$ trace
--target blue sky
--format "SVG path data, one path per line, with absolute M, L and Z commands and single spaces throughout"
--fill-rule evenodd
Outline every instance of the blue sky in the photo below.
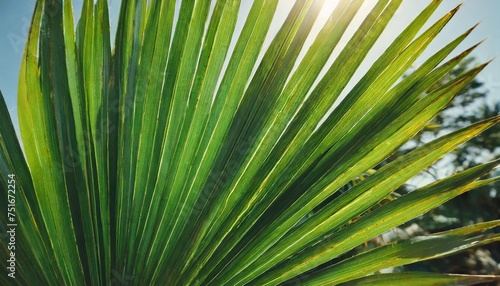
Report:
M 486 38 L 486 41 L 472 54 L 481 62 L 487 61 L 496 57 L 499 58 L 492 63 L 477 77 L 484 82 L 489 91 L 489 101 L 500 101 L 500 18 L 497 13 L 500 9 L 500 0 L 467 0 L 463 1 L 449 0 L 443 0 L 442 4 L 429 23 L 436 20 L 454 7 L 463 2 L 463 6 L 435 42 L 431 44 L 428 50 L 417 63 L 421 63 L 425 58 L 475 24 L 481 22 L 479 26 L 462 45 L 457 48 L 457 53 Z M 0 0 L 0 89 L 3 93 L 17 130 L 18 121 L 17 116 L 18 112 L 22 115 L 22 111 L 17 110 L 17 81 L 21 58 L 35 1 L 31 0 Z M 368 57 L 366 63 L 362 68 L 367 68 L 372 60 L 384 50 L 387 45 L 426 5 L 430 1 L 416 0 L 405 0 L 388 28 L 384 33 L 378 43 Z M 119 0 L 109 0 L 111 15 L 112 28 L 116 23 L 116 17 L 119 7 Z M 292 0 L 282 0 L 279 7 L 281 12 L 277 16 L 277 22 L 285 17 L 287 9 L 291 6 Z M 365 11 L 373 4 L 376 0 L 368 0 Z M 249 1 L 244 1 L 241 9 L 248 9 Z M 75 12 L 78 16 L 80 10 L 75 3 Z M 78 4 L 82 1 L 73 1 Z

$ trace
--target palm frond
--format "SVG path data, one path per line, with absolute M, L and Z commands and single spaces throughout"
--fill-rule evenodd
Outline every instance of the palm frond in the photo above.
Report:
M 402 0 L 379 0 L 342 49 L 342 39 L 365 2 L 360 0 L 341 0 L 309 46 L 309 40 L 325 0 L 297 0 L 268 46 L 266 40 L 278 8 L 277 0 L 254 0 L 244 20 L 239 12 L 247 2 L 236 0 L 122 1 L 115 43 L 111 43 L 107 0 L 85 1 L 76 28 L 70 0 L 37 1 L 21 67 L 18 104 L 23 150 L 18 141 L 2 96 L 0 102 L 0 194 L 7 198 L 15 176 L 15 210 L 17 226 L 16 280 L 2 275 L 0 283 L 23 285 L 110 285 L 119 280 L 135 285 L 331 285 L 340 283 L 394 285 L 403 280 L 409 284 L 422 285 L 472 284 L 499 279 L 494 276 L 468 276 L 422 273 L 373 274 L 382 269 L 440 257 L 499 240 L 497 220 L 423 237 L 404 240 L 344 258 L 353 248 L 464 193 L 500 179 L 480 179 L 498 165 L 498 160 L 465 170 L 397 198 L 374 209 L 377 204 L 432 163 L 500 121 L 499 116 L 480 121 L 429 142 L 382 167 L 377 166 L 407 142 L 454 99 L 488 63 L 464 72 L 443 86 L 434 86 L 476 48 L 477 44 L 451 58 L 453 52 L 475 28 L 467 30 L 431 56 L 408 76 L 403 77 L 460 8 L 456 8 L 422 30 L 441 2 L 433 1 L 394 39 L 359 80 L 354 75 L 402 3 Z M 2 255 L 9 256 L 12 250 L 6 235 L 0 247 Z M 12 225 L 4 211 L 0 217 L 3 226 Z M 330 55 L 337 49 L 341 52 L 330 62 Z M 3 258 L 0 263 L 5 270 L 9 263 Z M 350 82 L 357 80 L 352 89 L 345 90 Z M 363 176 L 356 185 L 347 184 Z

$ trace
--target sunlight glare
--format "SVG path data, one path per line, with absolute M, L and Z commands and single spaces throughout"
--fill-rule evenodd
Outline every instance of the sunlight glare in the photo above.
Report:
M 326 0 L 323 5 L 322 10 L 319 15 L 322 19 L 323 17 L 325 21 L 327 20 L 334 9 L 338 4 L 340 0 Z

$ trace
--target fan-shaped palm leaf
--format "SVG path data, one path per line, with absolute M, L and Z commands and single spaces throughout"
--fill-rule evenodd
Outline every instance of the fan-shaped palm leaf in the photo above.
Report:
M 467 284 L 493 280 L 497 277 L 456 276 L 421 273 L 370 275 L 380 269 L 448 255 L 475 246 L 500 240 L 498 233 L 488 231 L 500 224 L 495 221 L 383 246 L 344 260 L 342 255 L 364 242 L 463 193 L 494 181 L 478 179 L 498 165 L 498 161 L 481 165 L 436 182 L 372 210 L 375 205 L 436 160 L 500 120 L 498 116 L 463 128 L 426 144 L 375 171 L 370 171 L 424 127 L 485 65 L 470 70 L 443 86 L 429 90 L 475 48 L 475 46 L 442 63 L 473 29 L 450 42 L 404 79 L 399 80 L 453 16 L 456 8 L 419 34 L 441 1 L 432 1 L 391 44 L 350 91 L 345 88 L 403 1 L 379 0 L 343 49 L 340 41 L 364 1 L 341 0 L 309 47 L 306 43 L 325 0 L 297 0 L 268 48 L 264 43 L 277 8 L 276 0 L 254 0 L 241 30 L 237 33 L 241 0 L 122 1 L 114 49 L 111 45 L 107 2 L 85 0 L 78 26 L 74 26 L 71 1 L 37 1 L 21 69 L 19 89 L 19 118 L 24 149 L 19 145 L 3 99 L 0 103 L 0 168 L 2 197 L 7 197 L 15 187 L 15 218 L 2 211 L 1 223 L 15 229 L 15 277 L 1 276 L 0 282 L 22 285 L 108 285 L 118 282 L 137 285 L 270 285 L 281 284 L 327 285 L 348 282 L 375 285 L 404 280 L 420 285 Z M 12 252 L 6 235 L 0 248 L 5 258 Z M 346 190 L 346 185 L 368 171 L 372 174 Z M 331 64 L 328 60 L 334 49 L 341 50 Z M 4 258 L 1 267 L 10 267 Z

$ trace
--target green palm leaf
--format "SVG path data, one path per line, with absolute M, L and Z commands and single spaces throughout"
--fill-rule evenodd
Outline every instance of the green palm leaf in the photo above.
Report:
M 371 275 L 365 278 L 357 279 L 348 283 L 347 285 L 381 285 L 393 286 L 401 285 L 403 282 L 405 285 L 418 286 L 448 285 L 474 285 L 480 283 L 494 282 L 497 277 L 480 276 L 458 275 L 427 273 L 394 273 L 392 274 L 385 274 Z
M 341 50 L 341 39 L 365 1 L 341 0 L 309 47 L 305 49 L 325 0 L 297 0 L 269 45 L 266 41 L 277 9 L 277 0 L 254 0 L 245 19 L 238 13 L 247 2 L 236 0 L 122 1 L 114 46 L 111 42 L 107 0 L 84 1 L 82 13 L 75 28 L 71 0 L 37 1 L 21 68 L 18 105 L 23 150 L 18 141 L 2 96 L 0 102 L 0 195 L 8 197 L 15 177 L 15 227 L 7 212 L 0 215 L 2 226 L 17 228 L 15 280 L 5 275 L 0 278 L 1 285 L 111 285 L 117 282 L 136 285 L 260 285 L 292 284 L 317 285 L 347 284 L 394 285 L 402 281 L 419 285 L 470 284 L 498 280 L 496 276 L 468 276 L 422 273 L 373 274 L 382 269 L 447 255 L 500 240 L 498 233 L 490 231 L 500 224 L 494 221 L 382 246 L 344 260 L 342 255 L 372 238 L 434 208 L 463 193 L 496 181 L 500 178 L 480 179 L 498 165 L 498 161 L 485 163 L 423 187 L 373 210 L 374 206 L 414 176 L 463 143 L 500 121 L 499 117 L 490 118 L 438 138 L 380 168 L 376 166 L 413 137 L 468 84 L 487 64 L 471 69 L 441 87 L 431 88 L 476 48 L 477 44 L 453 57 L 449 57 L 474 27 L 444 46 L 410 74 L 403 76 L 456 13 L 458 7 L 422 30 L 441 2 L 433 0 L 392 42 L 350 91 L 345 89 L 399 7 L 402 0 L 379 0 Z M 3 236 L 0 251 L 6 258 L 13 252 L 8 236 Z M 346 185 L 369 171 L 371 175 L 352 187 Z M 329 59 L 335 48 L 341 51 L 330 63 Z M 11 264 L 3 258 L 0 263 L 5 270 Z

